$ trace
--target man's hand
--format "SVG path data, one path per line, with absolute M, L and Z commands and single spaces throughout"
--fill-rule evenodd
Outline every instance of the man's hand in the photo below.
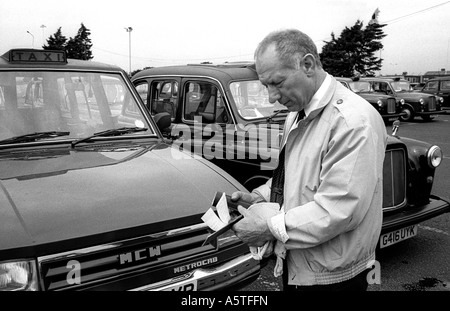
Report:
M 245 217 L 232 227 L 232 228 L 238 238 L 248 245 L 257 247 L 262 246 L 267 242 L 275 239 L 271 233 L 267 223 L 267 220 L 279 213 L 278 208 L 273 208 L 273 204 L 279 205 L 275 203 L 259 203 L 261 204 L 256 204 L 247 209 L 241 206 L 238 206 L 238 211 Z
M 260 196 L 255 193 L 248 193 L 240 191 L 235 191 L 237 192 L 232 193 L 231 198 L 232 201 L 237 201 L 241 199 L 242 200 L 251 204 L 253 204 L 260 200 L 261 199 Z

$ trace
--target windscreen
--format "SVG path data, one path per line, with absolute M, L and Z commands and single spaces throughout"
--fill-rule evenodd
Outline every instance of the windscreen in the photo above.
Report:
M 356 93 L 365 92 L 370 92 L 371 90 L 371 85 L 369 82 L 363 81 L 351 81 L 353 82 L 349 82 L 350 89 L 354 92 Z
M 84 138 L 97 132 L 125 127 L 147 128 L 147 131 L 138 132 L 131 135 L 147 135 L 152 133 L 152 129 L 123 78 L 120 74 L 113 74 L 90 72 L 34 71 L 9 71 L 0 73 L 0 139 L 6 139 L 17 136 L 46 131 L 68 131 L 69 135 L 62 137 L 57 137 L 53 139 Z
M 270 103 L 267 88 L 263 86 L 259 80 L 250 80 L 248 81 L 240 81 L 231 83 L 230 86 L 231 92 L 239 113 L 242 118 L 247 119 L 265 118 L 271 116 L 275 111 L 286 109 L 286 107 L 277 102 L 273 103 Z
M 395 92 L 408 91 L 412 90 L 411 89 L 410 85 L 408 81 L 395 81 L 391 83 L 391 85 L 393 88 Z

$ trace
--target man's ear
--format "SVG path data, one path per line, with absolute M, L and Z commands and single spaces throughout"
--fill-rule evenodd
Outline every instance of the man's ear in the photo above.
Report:
M 302 60 L 302 64 L 306 73 L 309 74 L 315 71 L 316 67 L 316 62 L 315 57 L 311 54 L 309 53 L 305 55 Z

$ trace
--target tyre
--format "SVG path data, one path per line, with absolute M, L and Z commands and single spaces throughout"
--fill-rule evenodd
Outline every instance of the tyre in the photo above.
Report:
M 403 113 L 406 113 L 400 117 L 401 122 L 402 121 L 407 121 L 405 122 L 411 121 L 414 117 L 413 113 L 410 108 L 406 107 L 405 106 L 402 110 Z

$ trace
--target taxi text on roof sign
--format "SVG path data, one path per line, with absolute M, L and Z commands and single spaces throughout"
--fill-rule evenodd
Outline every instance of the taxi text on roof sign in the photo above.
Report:
M 67 63 L 66 53 L 64 51 L 54 50 L 46 50 L 24 49 L 13 49 L 1 56 L 9 62 L 20 63 Z

